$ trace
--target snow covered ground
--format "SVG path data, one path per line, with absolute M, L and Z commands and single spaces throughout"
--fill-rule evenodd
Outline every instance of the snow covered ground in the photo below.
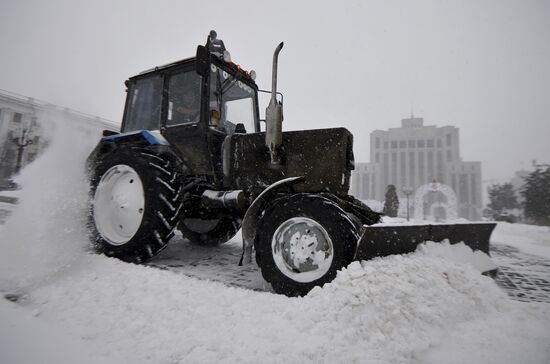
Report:
M 21 191 L 15 190 L 17 191 L 0 191 L 0 224 L 3 224 L 16 207 L 17 197 Z
M 512 246 L 526 253 L 544 258 L 550 261 L 550 227 L 519 224 L 514 224 L 503 222 L 499 222 L 491 238 L 491 243 L 497 245 L 503 245 Z
M 13 204 L 4 202 L 0 202 L 0 224 L 4 223 L 7 219 L 11 213 L 15 208 L 15 206 Z
M 24 170 L 18 181 L 23 186 L 19 204 L 0 231 L 0 294 L 19 294 L 18 303 L 0 299 L 0 363 L 123 363 L 255 363 L 306 362 L 345 363 L 550 363 L 550 304 L 512 301 L 490 278 L 483 276 L 469 264 L 451 259 L 460 247 L 427 245 L 413 254 L 381 258 L 366 262 L 355 262 L 340 272 L 334 281 L 302 298 L 289 298 L 263 291 L 265 283 L 258 278 L 258 291 L 231 286 L 207 279 L 211 274 L 206 268 L 200 279 L 166 269 L 130 264 L 89 253 L 84 225 L 87 189 L 82 167 L 85 158 L 100 136 L 89 131 L 69 130 L 65 127 L 52 130 L 52 145 L 41 158 Z M 496 244 L 513 244 L 545 257 L 549 244 L 547 230 L 521 225 L 500 224 L 495 235 Z M 174 255 L 161 257 L 156 262 L 167 262 L 174 259 Z M 171 252 L 185 252 L 184 246 L 176 245 Z

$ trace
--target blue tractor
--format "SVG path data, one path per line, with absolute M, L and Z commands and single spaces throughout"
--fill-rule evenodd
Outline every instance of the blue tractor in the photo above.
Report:
M 259 118 L 258 91 L 253 71 L 247 72 L 224 56 L 210 51 L 207 46 L 198 46 L 195 57 L 147 70 L 126 80 L 127 98 L 120 133 L 106 132 L 88 159 L 91 180 L 90 231 L 93 243 L 101 253 L 130 262 L 143 262 L 153 257 L 165 248 L 177 229 L 194 244 L 215 245 L 229 241 L 242 227 L 243 251 L 241 262 L 250 262 L 253 252 L 264 277 L 276 292 L 292 296 L 306 294 L 315 286 L 331 281 L 339 270 L 355 259 L 413 251 L 422 240 L 448 238 L 445 229 L 437 237 L 424 227 L 398 231 L 389 227 L 367 228 L 380 221 L 380 215 L 348 194 L 351 172 L 354 167 L 352 134 L 344 128 L 282 132 L 282 96 L 277 91 L 277 61 L 283 42 L 274 52 L 271 97 L 264 122 Z M 472 247 L 488 251 L 488 240 L 492 227 L 479 224 L 474 227 L 459 229 Z

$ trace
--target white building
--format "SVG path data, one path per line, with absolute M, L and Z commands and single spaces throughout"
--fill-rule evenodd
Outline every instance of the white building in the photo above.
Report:
M 441 184 L 448 185 L 456 195 L 458 216 L 472 220 L 477 220 L 481 217 L 482 199 L 481 162 L 463 162 L 460 157 L 459 134 L 458 128 L 451 126 L 438 127 L 434 126 L 424 126 L 424 119 L 412 117 L 402 120 L 401 128 L 392 128 L 387 131 L 377 130 L 371 133 L 370 142 L 370 163 L 356 163 L 356 169 L 352 175 L 351 193 L 360 199 L 383 201 L 386 187 L 391 184 L 396 186 L 400 197 L 404 197 L 403 188 L 409 188 L 415 190 L 422 186 L 435 181 Z M 434 194 L 429 194 L 424 201 L 424 215 L 431 215 L 430 205 L 442 205 L 447 197 Z M 448 213 L 444 211 L 435 211 L 436 217 L 444 218 Z
M 41 125 L 47 125 L 48 120 L 52 119 L 69 121 L 73 123 L 77 123 L 83 127 L 88 127 L 92 125 L 97 128 L 97 124 L 104 129 L 115 130 L 119 128 L 117 124 L 113 122 L 65 108 L 63 108 L 27 97 L 0 90 L 0 189 L 7 184 L 9 179 L 16 173 L 18 169 L 33 161 L 39 153 L 43 150 L 47 143 L 40 128 Z

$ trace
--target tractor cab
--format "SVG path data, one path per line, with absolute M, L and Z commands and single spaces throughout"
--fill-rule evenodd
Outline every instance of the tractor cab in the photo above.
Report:
M 228 135 L 260 132 L 257 89 L 252 75 L 231 62 L 226 61 L 212 54 L 203 46 L 199 46 L 195 57 L 145 71 L 127 81 L 127 97 L 121 132 L 125 133 L 146 130 L 158 130 L 167 141 L 179 150 L 189 168 L 197 175 L 211 175 L 216 180 L 221 180 L 222 161 L 221 156 L 222 143 Z

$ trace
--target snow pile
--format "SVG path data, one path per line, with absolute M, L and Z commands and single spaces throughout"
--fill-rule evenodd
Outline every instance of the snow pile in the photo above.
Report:
M 93 127 L 76 129 L 70 120 L 55 120 L 46 116 L 39 118 L 46 121 L 43 125 L 47 139 L 51 141 L 50 145 L 43 154 L 33 163 L 25 168 L 17 178 L 17 183 L 21 185 L 23 190 L 19 192 L 19 204 L 1 230 L 0 249 L 0 291 L 23 289 L 46 281 L 68 267 L 81 257 L 87 245 L 85 238 L 85 214 L 88 189 L 84 171 L 84 161 L 99 138 L 99 130 L 94 130 Z
M 493 270 L 498 268 L 488 255 L 481 251 L 472 251 L 472 249 L 463 243 L 459 243 L 451 245 L 447 239 L 442 242 L 431 242 L 429 241 L 419 245 L 416 252 L 420 252 L 428 256 L 444 258 L 455 263 L 463 264 L 467 264 L 471 266 L 481 273 Z
M 354 262 L 340 272 L 335 280 L 321 289 L 314 289 L 306 299 L 319 301 L 318 306 L 324 315 L 337 317 L 334 327 L 349 322 L 348 326 L 332 328 L 343 342 L 356 342 L 361 348 L 350 353 L 340 352 L 333 358 L 345 362 L 367 358 L 369 362 L 413 362 L 418 355 L 439 341 L 439 337 L 460 322 L 483 319 L 486 315 L 503 309 L 502 302 L 507 300 L 490 279 L 482 276 L 476 271 L 468 267 L 456 264 L 436 256 L 451 256 L 455 246 L 442 246 L 438 244 L 427 245 L 419 252 L 405 256 L 392 256 L 365 262 Z M 445 250 L 448 254 L 440 254 Z
M 549 306 L 512 303 L 490 278 L 482 276 L 473 268 L 436 257 L 429 245 L 423 251 L 404 256 L 393 256 L 360 263 L 354 262 L 340 272 L 333 282 L 313 291 L 305 298 L 294 298 L 227 287 L 219 283 L 194 279 L 154 268 L 123 263 L 114 259 L 91 255 L 87 256 L 87 269 L 77 270 L 33 291 L 28 302 L 28 309 L 35 312 L 37 321 L 48 322 L 57 329 L 61 328 L 83 343 L 99 358 L 123 357 L 135 363 L 230 363 L 329 362 L 410 363 L 422 363 L 434 348 L 445 347 L 447 335 L 452 335 L 457 326 L 464 325 L 463 332 L 472 341 L 486 343 L 493 351 L 498 343 L 505 342 L 508 346 L 498 349 L 502 352 L 516 353 L 528 348 L 535 351 L 535 359 L 550 358 L 550 353 L 537 336 L 550 324 Z M 472 352 L 460 352 L 461 357 L 469 357 L 469 362 L 485 363 Z M 483 329 L 483 338 L 474 330 L 467 332 L 468 325 Z M 485 347 L 479 344 L 478 353 L 491 356 Z M 524 363 L 538 363 L 527 358 Z

